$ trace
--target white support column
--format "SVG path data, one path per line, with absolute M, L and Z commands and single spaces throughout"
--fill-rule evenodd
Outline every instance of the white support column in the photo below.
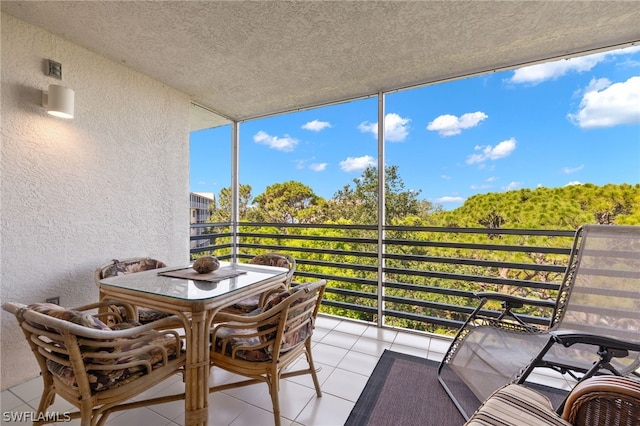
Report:
M 385 190 L 385 143 L 384 145 L 385 114 L 384 93 L 378 92 L 378 275 L 377 305 L 378 307 L 377 324 L 379 328 L 383 325 L 384 295 L 384 289 L 382 285 L 385 277 L 383 272 L 385 265 L 385 261 L 383 256 L 385 247 L 383 243 L 385 236 L 385 229 L 384 231 L 386 213 L 385 202 L 386 197 Z
M 232 262 L 238 262 L 238 251 L 239 213 L 239 140 L 239 124 L 237 121 L 233 121 L 232 126 L 232 135 L 231 160 L 232 164 L 231 171 L 231 193 L 232 197 L 231 204 L 231 223 L 232 245 Z

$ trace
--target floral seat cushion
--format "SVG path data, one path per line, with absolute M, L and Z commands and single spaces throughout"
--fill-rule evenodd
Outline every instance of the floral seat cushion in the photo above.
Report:
M 149 308 L 142 307 L 138 307 L 138 321 L 142 324 L 146 324 L 152 322 L 171 316 L 173 314 L 165 312 Z
M 163 355 L 162 348 L 166 349 L 169 359 L 174 358 L 178 352 L 178 346 L 174 338 L 159 335 L 146 344 L 153 345 L 151 349 L 145 352 L 135 352 L 136 345 L 127 345 L 125 340 L 122 347 L 115 350 L 121 354 L 107 363 L 105 359 L 94 358 L 85 360 L 90 387 L 93 393 L 115 388 L 127 383 L 147 373 L 146 363 L 150 364 L 152 369 L 162 365 Z M 48 359 L 46 363 L 49 371 L 69 386 L 77 387 L 77 382 L 75 374 L 72 368 Z M 128 363 L 136 364 L 128 367 L 100 369 L 105 365 L 119 365 Z
M 262 362 L 271 361 L 271 354 L 265 348 L 257 335 L 258 331 L 256 328 L 246 329 L 238 329 L 230 327 L 220 327 L 216 334 L 216 342 L 214 350 L 220 353 L 224 350 L 225 354 L 234 358 L 239 358 L 247 361 L 256 362 Z
M 285 256 L 275 253 L 265 253 L 267 254 L 258 255 L 251 259 L 250 264 L 256 264 L 261 265 L 278 267 L 285 268 L 290 268 L 291 266 L 290 262 Z
M 262 308 L 262 312 L 267 312 L 288 297 L 297 292 L 306 292 L 306 296 L 301 297 L 295 300 L 290 306 L 288 313 L 288 318 L 297 318 L 292 322 L 287 321 L 283 334 L 283 340 L 281 344 L 280 350 L 284 352 L 288 351 L 301 344 L 312 334 L 314 326 L 314 320 L 312 317 L 312 312 L 309 312 L 305 315 L 301 315 L 305 308 L 303 304 L 311 298 L 315 297 L 315 293 L 306 291 L 306 285 L 299 285 L 286 291 L 277 294 L 269 299 Z M 275 338 L 275 333 L 271 333 L 263 336 L 263 340 L 271 340 Z M 301 323 L 305 323 L 303 327 L 298 328 Z
M 291 269 L 291 264 L 288 258 L 282 255 L 275 253 L 268 253 L 254 256 L 249 263 L 251 264 L 271 266 Z M 234 304 L 233 309 L 242 313 L 249 313 L 259 307 L 260 299 L 260 295 L 254 295 Z
M 137 258 L 133 260 L 118 261 L 114 258 L 113 263 L 103 268 L 101 274 L 103 278 L 123 275 L 161 268 L 168 266 L 164 262 L 150 258 Z M 170 316 L 172 314 L 144 307 L 138 307 L 138 319 L 140 323 L 145 324 L 151 322 Z M 120 313 L 123 318 L 126 318 L 126 313 L 124 309 L 120 309 Z
M 103 330 L 110 330 L 110 328 L 96 317 L 88 313 L 67 309 L 55 304 L 49 303 L 35 303 L 28 306 L 26 308 L 40 313 L 59 319 L 71 322 L 75 324 L 94 329 Z M 47 330 L 47 327 L 29 322 L 32 325 L 37 328 Z
M 102 270 L 102 274 L 103 278 L 111 277 L 155 269 L 166 267 L 166 263 L 150 258 L 144 258 L 131 261 L 123 261 L 113 260 L 113 263 Z
M 129 382 L 147 373 L 149 365 L 152 369 L 161 365 L 166 351 L 168 359 L 174 358 L 182 350 L 182 342 L 173 336 L 154 331 L 146 331 L 140 335 L 147 335 L 147 339 L 141 340 L 137 338 L 121 338 L 108 341 L 118 343 L 110 347 L 99 347 L 91 343 L 91 339 L 83 338 L 85 344 L 82 348 L 93 355 L 85 358 L 84 362 L 92 392 L 98 392 L 117 387 Z M 57 305 L 48 303 L 36 303 L 26 307 L 37 312 L 93 329 L 104 330 L 121 330 L 142 325 L 138 322 L 129 320 L 109 327 L 98 319 L 86 313 L 63 308 Z M 77 382 L 73 367 L 48 359 L 46 363 L 48 370 L 66 384 L 77 388 Z M 53 342 L 53 344 L 62 346 L 63 342 Z

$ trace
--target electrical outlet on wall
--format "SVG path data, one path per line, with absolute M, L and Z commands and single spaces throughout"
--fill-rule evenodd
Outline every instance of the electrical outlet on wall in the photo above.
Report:
M 60 304 L 60 297 L 58 296 L 54 297 L 51 297 L 46 299 L 46 303 L 52 303 L 58 305 Z

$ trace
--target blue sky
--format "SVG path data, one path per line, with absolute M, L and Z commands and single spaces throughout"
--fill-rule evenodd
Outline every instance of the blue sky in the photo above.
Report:
M 448 209 L 459 207 L 471 195 L 525 188 L 558 187 L 574 184 L 640 183 L 640 46 L 558 61 L 392 93 L 385 96 L 385 164 L 396 165 L 407 189 L 420 191 L 419 197 Z M 295 180 L 311 187 L 317 195 L 328 198 L 360 176 L 365 167 L 377 164 L 377 97 L 240 123 L 240 183 L 251 185 L 255 197 L 271 184 Z M 191 133 L 190 188 L 192 192 L 217 192 L 230 185 L 230 125 Z

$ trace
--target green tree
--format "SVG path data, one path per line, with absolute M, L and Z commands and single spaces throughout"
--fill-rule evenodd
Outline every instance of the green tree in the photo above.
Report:
M 211 220 L 213 222 L 229 222 L 231 219 L 231 207 L 232 201 L 231 190 L 230 186 L 225 188 L 221 189 L 216 202 L 212 209 Z M 249 209 L 251 203 L 253 198 L 251 193 L 253 188 L 249 185 L 240 185 L 239 190 L 239 216 L 241 221 L 246 219 Z
M 315 194 L 311 188 L 299 182 L 293 181 L 282 183 L 278 183 L 268 186 L 263 193 L 255 197 L 254 201 L 255 207 L 251 212 L 251 216 L 252 220 L 275 223 L 309 223 L 322 221 L 322 204 L 324 204 L 324 200 Z
M 378 210 L 378 172 L 376 167 L 371 166 L 364 170 L 362 176 L 353 180 L 353 185 L 346 185 L 335 193 L 331 203 L 330 216 L 333 220 L 346 219 L 353 223 L 364 224 L 377 224 Z M 406 190 L 405 185 L 398 172 L 398 166 L 394 165 L 385 167 L 385 174 L 386 224 L 404 220 L 407 216 L 423 216 L 434 208 L 428 201 L 417 199 L 422 191 Z

